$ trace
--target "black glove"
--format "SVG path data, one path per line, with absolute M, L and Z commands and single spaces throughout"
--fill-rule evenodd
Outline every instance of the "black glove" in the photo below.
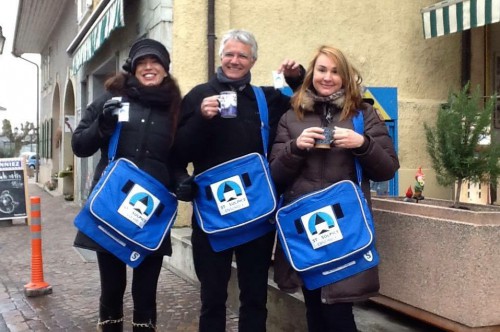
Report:
M 117 114 L 115 114 L 119 108 L 120 109 L 122 106 L 122 104 L 120 100 L 110 99 L 105 102 L 105 103 L 103 107 L 103 114 L 105 118 L 117 118 Z
M 103 112 L 99 116 L 99 127 L 103 135 L 111 135 L 115 128 L 118 118 L 116 111 L 122 107 L 121 101 L 112 99 L 108 99 L 105 103 L 103 107 Z
M 178 182 L 178 183 L 175 190 L 175 194 L 178 200 L 188 202 L 193 200 L 196 194 L 197 190 L 197 186 L 195 182 L 194 181 L 194 176 L 189 176 Z

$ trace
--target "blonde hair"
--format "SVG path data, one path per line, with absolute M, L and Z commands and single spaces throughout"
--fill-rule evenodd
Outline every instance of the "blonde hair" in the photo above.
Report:
M 338 49 L 331 46 L 323 45 L 318 48 L 308 66 L 302 86 L 296 91 L 291 100 L 292 108 L 301 120 L 307 110 L 304 107 L 304 99 L 306 96 L 306 90 L 316 91 L 315 90 L 312 83 L 313 79 L 315 65 L 318 58 L 321 54 L 325 55 L 336 63 L 338 73 L 342 79 L 343 85 L 342 87 L 345 92 L 345 100 L 340 119 L 342 120 L 346 119 L 355 114 L 356 109 L 359 107 L 362 101 L 362 86 L 361 88 L 362 78 L 355 66 L 351 65 L 343 53 Z

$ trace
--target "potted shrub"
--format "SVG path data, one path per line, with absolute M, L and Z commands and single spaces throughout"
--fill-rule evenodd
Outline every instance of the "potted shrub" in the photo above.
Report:
M 457 209 L 459 192 L 456 193 L 453 207 L 451 201 L 426 198 L 418 203 L 404 202 L 402 198 L 386 198 L 376 197 L 372 198 L 378 249 L 382 260 L 379 267 L 381 287 L 380 295 L 373 300 L 451 331 L 500 331 L 500 320 L 498 276 L 500 272 L 500 206 L 459 203 L 464 209 Z M 425 125 L 427 148 L 440 184 L 447 185 L 458 183 L 457 192 L 463 181 L 495 181 L 499 174 L 499 144 L 491 139 L 492 144 L 481 146 L 480 141 L 489 134 L 493 109 L 493 99 L 487 100 L 483 108 L 481 97 L 477 91 L 469 96 L 468 85 L 459 92 L 450 94 L 448 104 L 439 109 L 435 125 Z
M 482 98 L 478 88 L 469 96 L 469 83 L 459 93 L 450 93 L 448 103 L 442 106 L 438 113 L 435 126 L 424 124 L 427 142 L 427 151 L 431 158 L 433 168 L 436 172 L 436 178 L 439 184 L 445 186 L 456 185 L 456 189 L 453 206 L 458 208 L 461 189 L 464 181 L 479 183 L 490 182 L 495 183 L 500 173 L 500 144 L 495 144 L 491 137 L 493 133 L 490 129 L 492 116 L 495 105 L 496 97 L 490 98 L 486 101 L 484 107 L 482 105 Z
M 58 173 L 58 177 L 61 178 L 67 177 L 68 176 L 72 176 L 73 174 L 73 167 L 72 165 L 68 165 L 65 170 L 63 170 Z

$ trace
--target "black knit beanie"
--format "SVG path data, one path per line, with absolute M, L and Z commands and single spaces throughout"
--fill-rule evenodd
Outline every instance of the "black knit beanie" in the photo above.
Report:
M 148 56 L 153 56 L 157 58 L 160 62 L 164 68 L 166 72 L 169 72 L 170 56 L 167 50 L 164 45 L 154 39 L 141 39 L 135 42 L 130 49 L 129 56 L 125 63 L 122 67 L 124 70 L 134 74 L 137 66 L 137 62 L 141 57 Z

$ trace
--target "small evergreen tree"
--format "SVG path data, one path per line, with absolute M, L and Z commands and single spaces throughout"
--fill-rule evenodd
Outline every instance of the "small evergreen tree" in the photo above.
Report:
M 459 93 L 450 93 L 447 104 L 442 106 L 438 113 L 435 127 L 424 124 L 427 142 L 427 151 L 431 157 L 432 165 L 435 171 L 438 183 L 445 186 L 457 184 L 453 207 L 458 207 L 462 184 L 465 180 L 474 183 L 483 182 L 495 183 L 500 173 L 499 159 L 500 155 L 500 144 L 495 142 L 491 129 L 491 123 L 496 97 L 489 98 L 482 107 L 482 99 L 479 87 L 469 96 L 469 82 Z M 479 143 L 489 137 L 491 143 L 482 145 Z

